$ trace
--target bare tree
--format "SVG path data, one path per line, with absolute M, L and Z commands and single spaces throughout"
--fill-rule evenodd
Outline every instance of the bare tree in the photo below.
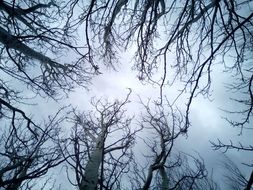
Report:
M 236 84 L 230 83 L 232 87 L 237 89 L 239 93 L 248 95 L 244 98 L 235 100 L 246 108 L 239 112 L 242 117 L 242 121 L 231 121 L 231 124 L 242 127 L 248 123 L 252 114 L 252 67 L 247 63 L 251 61 L 252 37 L 252 18 L 251 1 L 247 0 L 235 1 L 228 0 L 190 1 L 183 2 L 175 0 L 170 2 L 162 0 L 155 1 L 151 0 L 132 1 L 122 0 L 111 0 L 105 1 L 93 0 L 88 3 L 81 0 L 73 0 L 64 5 L 49 1 L 40 4 L 35 1 L 15 3 L 16 1 L 9 3 L 2 1 L 1 6 L 3 23 L 1 32 L 4 55 L 12 59 L 4 59 L 14 63 L 12 68 L 6 63 L 2 70 L 7 74 L 26 81 L 30 85 L 48 92 L 55 93 L 53 86 L 66 89 L 73 84 L 65 78 L 75 79 L 75 83 L 82 83 L 77 79 L 86 80 L 87 69 L 81 67 L 87 64 L 79 64 L 81 60 L 87 60 L 96 72 L 99 67 L 94 63 L 95 55 L 101 54 L 108 59 L 107 63 L 113 66 L 119 47 L 129 48 L 133 41 L 137 45 L 135 67 L 139 72 L 139 79 L 146 80 L 159 85 L 162 99 L 162 90 L 167 81 L 167 71 L 170 67 L 175 71 L 174 80 L 170 81 L 171 86 L 177 78 L 184 83 L 180 95 L 185 92 L 190 92 L 185 115 L 185 130 L 190 126 L 189 118 L 190 106 L 195 96 L 201 94 L 208 97 L 212 79 L 211 73 L 215 63 L 222 63 L 226 72 L 232 73 L 237 80 Z M 57 61 L 44 56 L 42 51 L 35 51 L 37 46 L 55 53 L 54 49 L 68 48 L 76 51 L 78 55 L 82 55 L 77 64 L 61 64 Z M 86 53 L 80 53 L 78 48 L 70 44 L 70 34 L 84 23 L 85 27 L 85 45 Z M 40 64 L 41 74 L 36 77 L 31 77 L 28 73 L 24 73 L 24 69 L 30 61 L 21 61 L 29 57 L 39 60 L 45 64 Z M 157 80 L 152 76 L 158 68 L 163 68 L 163 73 L 161 79 Z M 52 27 L 66 12 L 63 27 Z M 167 61 L 171 53 L 176 56 L 172 64 Z M 32 40 L 39 45 L 30 47 L 26 44 Z M 7 43 L 7 38 L 16 43 Z M 48 20 L 51 25 L 45 25 Z M 21 75 L 16 75 L 18 70 Z
M 165 105 L 157 104 L 158 103 L 151 104 L 149 103 L 146 105 L 142 103 L 145 108 L 145 112 L 142 116 L 141 120 L 139 123 L 147 135 L 142 138 L 149 149 L 145 155 L 146 160 L 146 164 L 141 163 L 135 162 L 132 173 L 129 174 L 133 190 L 134 189 L 141 189 L 145 190 L 150 189 L 161 189 L 165 190 L 174 189 L 216 189 L 214 184 L 207 176 L 207 171 L 202 160 L 189 155 L 179 153 L 178 156 L 176 151 L 173 151 L 176 139 L 185 133 L 183 125 L 183 117 L 181 113 L 178 109 L 173 109 L 167 100 Z M 191 158 L 191 164 L 187 161 Z
M 85 22 L 86 29 L 86 39 L 95 39 L 100 41 L 98 46 L 95 42 L 95 46 L 90 45 L 91 49 L 97 49 L 112 63 L 121 47 L 126 49 L 132 47 L 136 50 L 135 55 L 136 60 L 134 67 L 139 73 L 138 76 L 140 80 L 148 81 L 152 83 L 160 86 L 161 104 L 164 93 L 163 89 L 167 84 L 172 85 L 178 85 L 178 81 L 183 82 L 178 95 L 174 102 L 176 104 L 181 95 L 187 93 L 188 98 L 185 109 L 185 114 L 184 130 L 187 131 L 190 126 L 189 114 L 191 105 L 197 95 L 202 95 L 209 98 L 211 94 L 213 75 L 217 70 L 217 67 L 225 72 L 228 77 L 233 77 L 227 85 L 228 89 L 233 93 L 235 97 L 230 97 L 237 105 L 235 110 L 228 110 L 227 113 L 232 114 L 232 118 L 227 117 L 226 119 L 231 126 L 239 127 L 242 133 L 243 129 L 247 128 L 251 128 L 250 122 L 253 114 L 253 96 L 252 89 L 253 73 L 252 60 L 253 20 L 252 1 L 248 0 L 241 0 L 237 1 L 227 0 L 217 0 L 197 1 L 189 0 L 185 1 L 143 0 L 136 1 L 120 0 L 111 0 L 105 1 L 93 0 L 89 3 L 85 4 L 83 13 L 78 22 Z M 222 147 L 241 149 L 250 150 L 252 145 L 236 145 L 220 143 Z M 161 78 L 153 75 L 158 73 L 162 70 Z M 81 1 L 75 1 L 77 6 Z M 173 73 L 169 77 L 169 73 Z
M 53 96 L 59 94 L 58 90 L 68 91 L 72 89 L 75 83 L 80 85 L 89 82 L 91 74 L 94 72 L 94 67 L 87 62 L 85 45 L 81 46 L 75 40 L 76 28 L 65 26 L 69 4 L 45 0 L 40 2 L 34 0 L 32 1 L 1 1 L 0 6 L 1 13 L 0 18 L 1 22 L 0 27 L 1 66 L 0 69 L 2 73 L 26 83 L 30 87 L 37 93 L 44 93 L 49 96 Z M 63 55 L 67 52 L 73 54 L 72 59 L 64 60 L 68 58 Z
M 122 186 L 120 180 L 123 174 L 128 171 L 129 163 L 133 158 L 133 154 L 131 148 L 133 146 L 136 132 L 129 128 L 132 118 L 126 116 L 126 111 L 123 107 L 129 102 L 129 93 L 124 101 L 116 101 L 110 104 L 108 101 L 96 100 L 92 99 L 91 103 L 94 108 L 94 110 L 87 113 L 77 113 L 74 111 L 75 116 L 72 122 L 74 122 L 74 126 L 69 141 L 67 154 L 69 157 L 67 161 L 69 165 L 73 170 L 75 174 L 75 179 L 76 183 L 70 182 L 81 190 L 96 189 L 118 189 Z
M 228 183 L 231 187 L 231 189 L 240 189 L 245 188 L 245 190 L 251 190 L 251 189 L 253 185 L 253 169 L 249 177 L 249 179 L 246 179 L 239 169 L 236 165 L 236 164 L 231 161 L 228 157 L 226 157 L 226 161 L 224 161 L 224 167 L 225 167 L 229 174 L 227 175 L 226 176 Z M 234 143 L 230 140 L 231 141 L 227 144 L 222 142 L 218 139 L 218 141 L 217 143 L 213 142 L 211 142 L 212 146 L 213 146 L 214 150 L 221 150 L 225 153 L 228 151 L 235 150 L 245 152 L 252 152 L 253 150 L 253 149 L 252 145 L 246 146 L 240 143 L 238 145 L 234 145 Z M 253 166 L 253 164 L 252 163 L 248 164 L 244 163 L 244 165 L 245 165 L 252 168 Z
M 100 73 L 96 59 L 103 57 L 107 65 L 114 67 L 120 51 L 132 47 L 136 50 L 135 55 L 136 61 L 133 67 L 139 72 L 138 78 L 143 81 L 147 81 L 160 87 L 161 106 L 163 102 L 163 90 L 166 84 L 177 85 L 174 81 L 179 81 L 183 84 L 179 94 L 172 104 L 176 104 L 179 97 L 186 92 L 188 96 L 184 114 L 175 117 L 176 128 L 166 129 L 167 134 L 163 135 L 163 125 L 167 122 L 163 116 L 161 121 L 151 120 L 150 124 L 155 125 L 154 131 L 156 131 L 160 141 L 150 147 L 154 154 L 153 164 L 159 168 L 149 166 L 151 172 L 160 171 L 159 176 L 163 175 L 162 169 L 173 146 L 175 138 L 180 134 L 185 134 L 190 126 L 189 114 L 191 105 L 195 97 L 200 94 L 209 98 L 212 81 L 212 73 L 218 63 L 227 74 L 232 73 L 234 80 L 228 84 L 230 90 L 235 90 L 237 97 L 233 99 L 243 108 L 239 110 L 229 110 L 229 113 L 239 115 L 240 119 L 226 119 L 233 126 L 238 127 L 242 130 L 249 126 L 252 117 L 253 103 L 252 83 L 253 79 L 252 55 L 253 25 L 252 0 L 214 0 L 198 1 L 188 0 L 184 1 L 144 0 L 133 1 L 123 0 L 92 0 L 88 2 L 81 0 L 71 0 L 67 2 L 58 2 L 47 0 L 36 1 L 14 0 L 9 1 L 1 0 L 0 5 L 0 115 L 2 121 L 11 120 L 10 131 L 16 131 L 21 119 L 25 123 L 27 130 L 35 139 L 39 137 L 36 130 L 42 130 L 18 105 L 26 99 L 11 82 L 15 81 L 24 84 L 37 95 L 55 98 L 63 91 L 67 93 L 77 85 L 87 86 L 92 75 Z M 105 138 L 104 128 L 98 128 L 95 137 L 90 136 L 86 142 L 92 143 L 86 146 L 85 152 L 90 153 L 84 156 L 88 168 L 93 165 L 88 161 L 99 155 L 94 176 L 98 176 L 97 173 L 107 159 L 101 159 L 104 155 L 104 141 L 99 141 Z M 252 150 L 252 145 L 243 145 L 225 144 L 219 141 L 217 148 Z M 80 47 L 75 37 L 83 24 L 85 29 L 83 33 L 85 37 L 84 44 Z M 77 169 L 76 175 L 81 177 L 77 178 L 78 186 L 85 178 L 86 172 L 81 172 Z M 99 182 L 101 189 L 104 184 L 103 176 L 104 172 L 100 172 L 102 176 L 94 178 Z M 73 145 L 79 134 L 73 132 L 73 136 L 70 140 Z M 64 54 L 67 52 L 74 55 L 70 62 Z M 108 153 L 108 160 L 113 160 L 114 154 Z M 155 78 L 154 74 L 160 73 L 162 69 L 161 77 Z M 171 55 L 175 56 L 171 62 Z M 170 77 L 168 73 L 174 73 Z M 83 167 L 79 170 L 85 171 Z
M 222 165 L 225 169 L 225 171 L 224 175 L 226 180 L 226 184 L 228 185 L 231 190 L 239 190 L 243 189 L 246 190 L 250 190 L 252 189 L 253 173 L 251 173 L 251 175 L 249 179 L 247 179 L 243 173 L 240 170 L 235 163 L 226 156 L 225 155 L 225 159 L 222 163 Z
M 158 139 L 156 142 L 156 140 L 146 143 L 150 148 L 152 150 L 153 160 L 149 167 L 147 176 L 142 189 L 149 189 L 151 184 L 152 179 L 155 171 L 159 171 L 162 179 L 162 189 L 168 189 L 169 182 L 168 177 L 165 171 L 167 159 L 171 153 L 174 143 L 175 139 L 180 135 L 182 131 L 181 129 L 183 121 L 180 113 L 175 112 L 179 110 L 173 110 L 171 106 L 168 104 L 170 112 L 166 112 L 163 106 L 155 105 L 153 110 L 149 105 L 145 105 L 146 115 L 143 115 L 141 123 L 142 127 L 150 130 L 153 131 L 154 135 L 153 137 L 151 136 L 152 139 Z
M 65 25 L 70 5 L 69 3 L 51 1 L 47 0 L 38 1 L 34 0 L 30 1 L 17 1 L 13 0 L 9 1 L 0 1 L 0 110 L 0 118 L 2 125 L 6 127 L 1 130 L 2 139 L 1 156 L 1 186 L 10 189 L 17 189 L 27 180 L 39 177 L 46 174 L 49 169 L 57 165 L 61 162 L 61 156 L 54 143 L 47 148 L 45 146 L 52 140 L 52 136 L 56 135 L 58 130 L 56 118 L 49 121 L 46 127 L 40 125 L 33 121 L 32 117 L 22 110 L 23 103 L 30 104 L 29 100 L 21 90 L 28 89 L 32 91 L 34 96 L 39 95 L 56 99 L 61 97 L 62 92 L 66 93 L 73 89 L 76 85 L 82 85 L 86 87 L 90 80 L 91 76 L 97 72 L 98 68 L 88 62 L 86 55 L 86 49 L 85 45 L 80 46 L 77 42 L 75 35 L 77 35 L 77 28 Z M 70 59 L 66 56 L 66 52 L 70 53 L 72 58 Z
M 183 153 L 176 154 L 175 152 L 172 152 L 169 157 L 164 167 L 164 170 L 153 172 L 152 181 L 148 189 L 167 189 L 171 190 L 176 189 L 189 189 L 200 190 L 204 189 L 213 190 L 219 190 L 219 186 L 215 182 L 208 174 L 203 161 L 202 158 L 196 158 L 190 155 Z M 147 189 L 143 187 L 143 182 L 145 183 L 147 177 L 146 173 L 147 171 L 147 167 L 143 166 L 139 163 L 135 163 L 132 172 L 129 172 L 129 177 L 130 175 L 132 189 Z M 167 179 L 166 180 L 161 176 L 166 176 Z
M 212 176 L 209 176 L 203 160 L 201 157 L 195 157 L 184 153 L 180 153 L 174 157 L 176 157 L 175 161 L 173 158 L 172 160 L 173 156 L 172 154 L 168 163 L 165 171 L 167 174 L 169 183 L 168 187 L 170 187 L 167 189 L 189 189 L 200 190 L 204 189 L 213 190 L 218 190 L 219 186 L 213 181 Z M 162 187 L 160 180 L 158 179 L 154 181 L 156 182 L 156 187 Z
M 109 65 L 113 65 L 118 54 L 123 48 L 127 49 L 132 47 L 135 51 L 135 60 L 134 67 L 138 72 L 138 78 L 142 81 L 147 81 L 160 87 L 160 96 L 162 105 L 164 92 L 163 90 L 167 84 L 179 88 L 178 96 L 174 99 L 172 104 L 176 105 L 181 98 L 187 96 L 185 109 L 183 125 L 180 130 L 186 133 L 191 123 L 189 117 L 192 102 L 196 96 L 200 95 L 209 98 L 213 89 L 212 88 L 213 77 L 218 69 L 223 70 L 227 76 L 232 78 L 224 88 L 228 89 L 233 93 L 227 100 L 236 102 L 236 110 L 226 110 L 230 115 L 225 117 L 232 127 L 239 127 L 241 135 L 246 128 L 252 128 L 251 123 L 253 112 L 253 95 L 252 91 L 253 71 L 252 63 L 253 18 L 252 1 L 248 0 L 241 0 L 237 1 L 227 0 L 218 0 L 196 1 L 191 0 L 183 1 L 175 0 L 171 1 L 157 0 L 140 0 L 136 1 L 124 0 L 111 0 L 105 1 L 93 0 L 88 3 L 83 4 L 83 11 L 78 20 L 73 16 L 69 20 L 76 20 L 76 23 L 85 23 L 85 35 L 87 43 L 90 49 L 89 56 L 92 57 L 96 51 L 105 58 Z M 231 141 L 228 145 L 219 139 L 215 146 L 216 150 L 222 148 L 252 151 L 252 145 L 241 144 L 237 145 Z M 82 4 L 82 0 L 76 0 L 72 7 L 75 11 L 77 6 Z M 169 141 L 161 140 L 161 144 L 172 143 Z M 95 41 L 99 41 L 99 43 L 91 43 Z M 156 76 L 160 73 L 160 77 Z M 181 82 L 179 86 L 177 82 Z
M 61 110 L 54 116 L 49 118 L 49 120 L 40 127 L 36 127 L 32 132 L 27 128 L 25 123 L 22 118 L 14 123 L 10 124 L 13 126 L 8 126 L 8 121 L 1 119 L 1 124 L 6 127 L 1 127 L 0 150 L 0 187 L 8 190 L 29 189 L 37 179 L 47 174 L 48 170 L 55 167 L 61 163 L 64 159 L 61 154 L 60 150 L 57 143 L 57 137 L 59 133 L 59 125 L 62 121 L 62 117 L 60 115 Z
M 36 130 L 41 130 L 39 126 L 34 123 L 32 119 L 23 109 L 23 104 L 30 104 L 30 100 L 23 91 L 26 89 L 33 91 L 32 96 L 40 95 L 43 97 L 60 98 L 60 94 L 69 92 L 75 85 L 82 85 L 86 86 L 90 79 L 92 73 L 94 73 L 94 69 L 86 64 L 85 47 L 77 46 L 74 35 L 76 28 L 71 28 L 64 26 L 65 16 L 69 6 L 59 2 L 57 4 L 53 1 L 17 1 L 13 0 L 11 1 L 0 1 L 0 95 L 0 112 L 1 122 L 11 119 L 11 125 L 5 127 L 10 127 L 9 131 L 16 131 L 22 119 L 22 125 L 26 125 L 27 129 L 32 134 L 31 138 L 38 135 Z M 63 60 L 67 58 L 62 56 L 67 52 L 72 53 L 72 60 Z M 12 138 L 19 138 L 21 141 L 26 136 L 18 137 L 18 133 Z
M 119 0 L 111 0 L 105 1 L 93 0 L 89 3 L 82 4 L 81 0 L 73 1 L 72 11 L 79 6 L 83 6 L 83 11 L 77 20 L 74 16 L 69 18 L 78 23 L 85 22 L 85 35 L 88 45 L 93 51 L 97 50 L 110 60 L 116 59 L 120 47 L 128 48 L 132 45 L 137 46 L 136 51 L 136 60 L 134 68 L 139 70 L 139 80 L 147 80 L 160 86 L 161 98 L 163 94 L 162 89 L 167 84 L 168 80 L 167 74 L 169 69 L 174 71 L 174 79 L 168 82 L 171 86 L 178 78 L 184 84 L 179 95 L 185 92 L 190 92 L 186 110 L 186 120 L 185 127 L 188 128 L 190 123 L 189 118 L 190 106 L 195 96 L 201 94 L 205 96 L 209 96 L 212 79 L 212 71 L 216 62 L 224 66 L 223 68 L 226 73 L 232 73 L 234 78 L 236 78 L 236 84 L 230 83 L 233 89 L 236 88 L 239 93 L 248 95 L 242 100 L 238 100 L 238 103 L 242 103 L 245 108 L 239 113 L 243 116 L 241 121 L 234 122 L 234 124 L 241 126 L 249 122 L 252 112 L 252 66 L 249 64 L 252 60 L 252 21 L 253 17 L 252 10 L 252 2 L 248 0 L 233 1 L 229 0 L 187 1 L 183 2 L 178 0 L 171 1 L 157 0 L 141 0 L 137 1 Z M 157 79 L 152 77 L 156 71 L 163 70 L 162 77 Z M 88 43 L 93 41 L 89 40 L 99 40 L 100 43 Z M 176 56 L 171 62 L 171 55 Z
M 4 59 L 14 63 L 13 68 L 6 63 L 2 70 L 7 74 L 26 81 L 36 89 L 42 89 L 51 94 L 55 92 L 52 87 L 60 87 L 66 89 L 73 84 L 66 78 L 75 79 L 74 82 L 81 83 L 78 79 L 87 81 L 87 70 L 81 67 L 87 64 L 79 64 L 81 60 L 87 60 L 96 72 L 99 67 L 94 63 L 95 55 L 102 55 L 108 59 L 107 63 L 113 66 L 119 47 L 129 48 L 132 42 L 137 42 L 136 61 L 135 67 L 139 72 L 139 79 L 146 80 L 159 85 L 162 99 L 162 90 L 167 81 L 167 75 L 168 67 L 175 71 L 174 80 L 170 81 L 171 86 L 177 78 L 184 83 L 180 95 L 185 92 L 190 92 L 185 115 L 185 130 L 190 126 L 189 116 L 190 106 L 194 97 L 200 93 L 208 97 L 212 79 L 212 71 L 215 63 L 222 63 L 226 72 L 233 73 L 234 78 L 238 78 L 237 82 L 230 84 L 233 89 L 237 89 L 238 93 L 246 94 L 245 98 L 235 100 L 246 108 L 241 111 L 237 111 L 242 117 L 242 121 L 230 121 L 231 125 L 243 126 L 248 123 L 252 114 L 252 67 L 247 63 L 251 61 L 252 37 L 252 18 L 251 1 L 247 0 L 236 1 L 226 0 L 221 0 L 198 2 L 188 0 L 184 2 L 175 0 L 170 2 L 149 0 L 134 1 L 120 0 L 111 0 L 105 1 L 93 0 L 88 3 L 81 0 L 72 0 L 65 5 L 52 2 L 37 3 L 35 1 L 15 3 L 17 2 L 8 3 L 3 0 L 1 4 L 2 16 L 2 41 L 4 54 L 12 59 Z M 56 48 L 60 50 L 65 48 L 74 49 L 80 57 L 77 64 L 61 64 L 57 61 L 44 56 L 42 50 L 34 51 L 37 47 L 41 47 L 53 53 Z M 80 53 L 79 48 L 71 45 L 71 33 L 84 23 L 85 27 L 85 45 L 86 53 Z M 23 70 L 28 65 L 29 61 L 21 61 L 29 57 L 39 60 L 45 64 L 40 64 L 41 74 L 36 77 L 32 77 Z M 163 73 L 161 79 L 157 80 L 152 76 L 158 68 L 163 68 Z M 51 27 L 66 13 L 63 25 L 65 27 Z M 176 55 L 175 60 L 171 63 L 167 61 L 171 54 Z M 27 47 L 31 39 L 38 46 Z M 7 44 L 7 38 L 16 43 Z

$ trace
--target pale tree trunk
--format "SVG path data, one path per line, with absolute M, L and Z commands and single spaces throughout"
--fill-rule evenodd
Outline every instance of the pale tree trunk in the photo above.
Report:
M 160 174 L 162 178 L 162 185 L 161 189 L 164 190 L 169 190 L 169 180 L 165 170 L 164 167 L 161 167 L 159 170 Z
M 81 190 L 95 190 L 98 182 L 99 173 L 99 169 L 101 162 L 102 164 L 103 151 L 104 147 L 104 143 L 105 131 L 103 131 L 98 137 L 97 139 L 96 146 L 95 150 L 92 152 L 85 168 L 85 173 L 83 179 L 81 180 L 81 184 L 79 188 Z

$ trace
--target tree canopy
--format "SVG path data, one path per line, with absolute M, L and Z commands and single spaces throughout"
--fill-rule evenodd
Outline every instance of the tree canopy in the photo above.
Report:
M 2 126 L 0 130 L 1 139 L 0 154 L 0 187 L 7 189 L 24 189 L 33 187 L 31 181 L 43 176 L 47 176 L 48 170 L 64 165 L 67 169 L 67 175 L 72 172 L 76 178 L 69 178 L 69 182 L 80 189 L 120 189 L 126 184 L 131 188 L 147 189 L 151 188 L 172 189 L 184 188 L 193 189 L 214 189 L 218 188 L 207 173 L 202 159 L 190 155 L 178 154 L 174 149 L 175 143 L 179 137 L 187 135 L 192 124 L 190 115 L 194 101 L 199 97 L 211 98 L 216 74 L 220 69 L 229 79 L 222 90 L 229 90 L 231 95 L 225 100 L 233 102 L 235 109 L 224 110 L 225 119 L 230 126 L 238 128 L 241 136 L 245 130 L 252 129 L 253 101 L 253 55 L 253 0 L 208 0 L 200 1 L 188 0 L 184 1 L 176 0 L 171 1 L 159 0 L 74 0 L 66 1 L 44 0 L 1 0 L 0 5 L 0 122 Z M 43 100 L 63 101 L 77 88 L 89 89 L 94 77 L 104 74 L 108 68 L 117 72 L 117 65 L 124 64 L 125 60 L 121 60 L 123 54 L 129 51 L 133 52 L 132 70 L 138 73 L 136 79 L 144 85 L 154 85 L 160 93 L 158 98 L 146 101 L 143 97 L 139 97 L 143 109 L 137 117 L 128 116 L 126 107 L 130 100 L 131 88 L 125 99 L 121 97 L 113 101 L 104 101 L 100 96 L 91 100 L 92 110 L 88 110 L 84 105 L 81 111 L 71 105 L 65 105 L 53 115 L 39 120 L 41 113 L 28 114 L 25 107 L 31 104 L 31 97 L 39 97 Z M 252 153 L 253 149 L 251 144 L 228 142 L 219 139 L 211 144 L 215 150 L 236 150 Z M 146 169 L 137 159 L 135 145 L 141 141 L 148 150 L 148 154 L 141 158 L 146 162 Z M 244 178 L 243 188 L 250 190 L 253 183 L 253 174 L 248 179 Z M 178 94 L 172 99 L 167 88 L 175 88 Z M 144 134 L 151 133 L 154 139 L 150 141 L 146 136 L 140 138 L 137 134 Z M 232 170 L 237 175 L 241 175 L 231 163 Z M 69 133 L 60 129 L 63 124 Z M 120 183 L 128 178 L 130 183 Z M 252 167 L 252 163 L 247 163 L 246 166 Z

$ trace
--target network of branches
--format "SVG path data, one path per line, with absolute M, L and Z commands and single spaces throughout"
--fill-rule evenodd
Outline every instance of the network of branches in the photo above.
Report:
M 227 98 L 236 105 L 236 110 L 225 110 L 225 119 L 232 127 L 239 127 L 240 133 L 252 128 L 251 124 L 253 112 L 253 68 L 252 64 L 253 38 L 253 0 L 208 0 L 200 1 L 188 0 L 184 1 L 178 0 L 169 1 L 161 0 L 71 0 L 67 1 L 45 0 L 0 0 L 0 143 L 0 188 L 9 189 L 31 189 L 36 186 L 35 180 L 47 175 L 48 171 L 60 165 L 65 167 L 69 182 L 78 189 L 122 189 L 126 186 L 133 189 L 219 189 L 208 174 L 202 158 L 176 152 L 173 148 L 179 137 L 184 136 L 191 127 L 190 113 L 192 105 L 197 96 L 211 97 L 215 74 L 218 70 L 222 70 L 230 80 L 224 88 L 236 96 Z M 157 87 L 159 94 L 158 100 L 141 101 L 143 111 L 135 120 L 133 116 L 128 116 L 126 107 L 130 102 L 131 89 L 125 98 L 111 102 L 96 98 L 91 100 L 92 110 L 79 110 L 71 106 L 62 108 L 55 114 L 39 120 L 33 119 L 41 116 L 39 112 L 32 115 L 28 113 L 26 107 L 31 104 L 31 97 L 39 97 L 43 100 L 57 101 L 68 97 L 69 93 L 79 87 L 87 89 L 96 75 L 101 75 L 109 68 L 116 69 L 121 62 L 121 54 L 134 51 L 132 69 L 137 71 L 137 79 L 145 84 Z M 252 145 L 236 144 L 232 141 L 226 143 L 219 139 L 212 143 L 214 149 L 225 151 L 234 150 L 252 152 Z M 225 166 L 236 176 L 240 176 L 241 183 L 238 187 L 250 190 L 253 183 L 253 172 L 249 179 L 245 178 L 232 162 Z M 143 163 L 139 162 L 136 154 L 135 145 L 141 141 L 148 153 L 142 156 Z M 176 87 L 178 91 L 177 97 L 171 100 L 165 90 L 169 87 Z M 183 98 L 185 103 L 182 109 L 178 107 Z M 42 188 L 54 185 L 47 181 Z M 234 189 L 238 186 L 232 184 Z M 248 166 L 253 167 L 251 162 Z

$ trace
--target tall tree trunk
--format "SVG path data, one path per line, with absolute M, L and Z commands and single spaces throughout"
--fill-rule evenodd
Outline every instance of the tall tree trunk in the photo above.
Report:
M 103 153 L 104 143 L 105 132 L 102 132 L 100 136 L 97 139 L 96 148 L 91 154 L 90 159 L 89 159 L 85 168 L 85 172 L 84 177 L 81 181 L 80 190 L 95 190 L 98 182 L 99 173 L 99 169 L 100 165 L 102 162 L 102 157 Z
M 153 170 L 152 166 L 150 166 L 148 171 L 148 175 L 144 184 L 142 190 L 148 190 L 150 186 L 152 180 L 153 174 Z
M 159 169 L 160 174 L 162 178 L 162 185 L 161 189 L 164 190 L 169 190 L 169 180 L 165 170 L 163 166 Z

